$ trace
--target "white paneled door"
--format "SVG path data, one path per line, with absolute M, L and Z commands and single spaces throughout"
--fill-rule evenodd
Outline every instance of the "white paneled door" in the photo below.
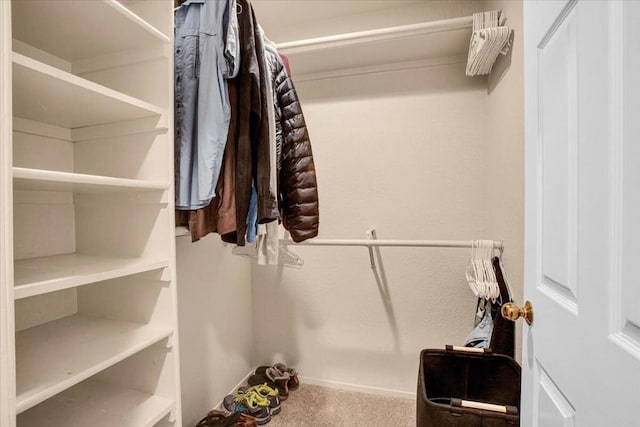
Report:
M 547 427 L 632 427 L 640 425 L 640 252 L 640 1 L 524 1 L 525 33 L 526 205 L 525 298 L 533 302 L 534 324 L 524 327 L 523 346 L 522 426 Z

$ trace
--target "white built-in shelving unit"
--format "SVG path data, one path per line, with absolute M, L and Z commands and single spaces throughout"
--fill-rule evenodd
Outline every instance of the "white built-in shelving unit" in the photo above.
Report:
M 122 427 L 181 426 L 181 417 L 175 269 L 172 114 L 173 102 L 172 2 L 163 1 L 126 0 L 58 1 L 15 0 L 0 2 L 0 357 L 0 426 L 5 427 L 49 426 L 53 427 L 96 426 Z

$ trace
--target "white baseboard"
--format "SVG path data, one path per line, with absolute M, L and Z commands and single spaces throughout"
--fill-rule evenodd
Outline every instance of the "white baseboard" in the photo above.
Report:
M 329 388 L 345 390 L 378 395 L 403 398 L 415 400 L 416 396 L 414 392 L 407 392 L 398 390 L 375 387 L 334 381 L 300 376 L 299 378 L 301 383 L 306 384 L 321 386 Z
M 416 396 L 414 392 L 407 392 L 398 390 L 376 387 L 354 384 L 322 379 L 299 376 L 299 380 L 303 384 L 315 385 L 330 388 L 371 394 L 383 396 L 403 398 L 408 399 L 415 400 Z M 226 394 L 235 394 L 239 387 L 247 383 L 249 377 L 255 373 L 255 367 L 233 388 Z M 220 401 L 216 407 L 219 410 L 224 410 L 223 405 L 223 401 Z
M 236 393 L 238 389 L 239 388 L 247 383 L 249 377 L 254 374 L 255 370 L 255 368 L 253 368 L 253 369 L 249 371 L 241 381 L 227 393 L 227 395 L 232 394 L 236 394 Z M 223 404 L 223 400 L 221 400 L 215 407 L 215 409 L 224 411 Z

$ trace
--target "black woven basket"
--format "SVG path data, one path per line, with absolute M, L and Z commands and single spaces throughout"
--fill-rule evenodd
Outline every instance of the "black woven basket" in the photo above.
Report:
M 417 427 L 490 427 L 519 426 L 521 378 L 521 368 L 513 358 L 489 352 L 478 352 L 458 351 L 447 345 L 447 350 L 435 349 L 426 349 L 421 352 L 417 396 Z

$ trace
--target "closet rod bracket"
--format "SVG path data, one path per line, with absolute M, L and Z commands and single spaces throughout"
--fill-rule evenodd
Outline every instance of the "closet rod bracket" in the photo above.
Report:
M 378 268 L 377 267 L 375 259 L 373 246 L 369 245 L 367 247 L 369 252 L 371 267 L 374 271 Z M 367 239 L 370 240 L 377 240 L 377 236 L 375 228 L 370 228 L 372 229 L 367 230 L 366 235 Z

